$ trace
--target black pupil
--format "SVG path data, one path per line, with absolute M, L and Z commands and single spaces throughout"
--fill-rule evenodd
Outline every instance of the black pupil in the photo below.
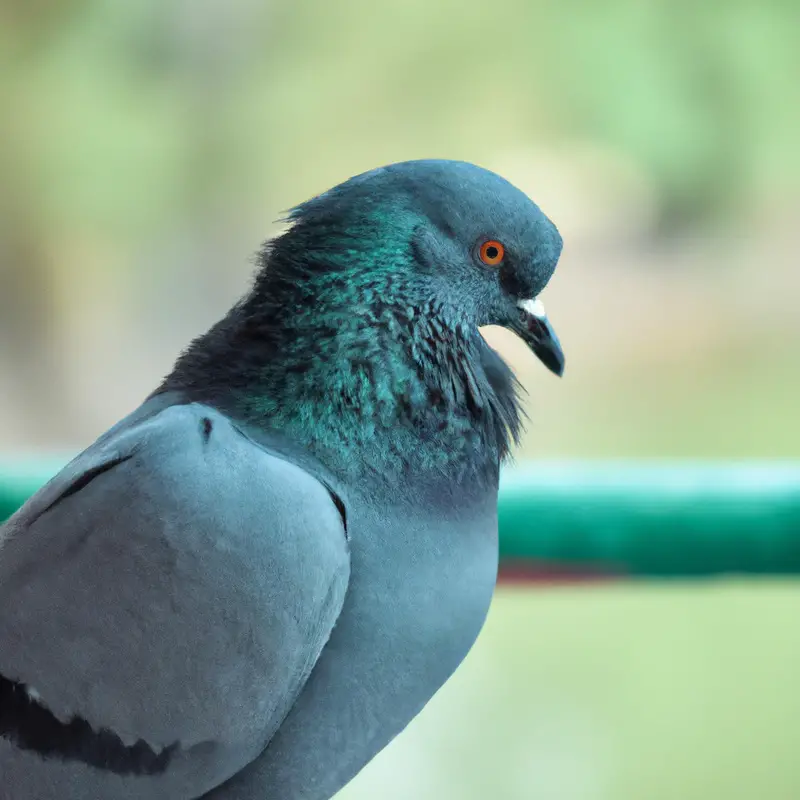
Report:
M 495 246 L 490 246 L 486 248 L 486 256 L 489 260 L 493 260 L 497 258 L 499 254 L 498 248 Z

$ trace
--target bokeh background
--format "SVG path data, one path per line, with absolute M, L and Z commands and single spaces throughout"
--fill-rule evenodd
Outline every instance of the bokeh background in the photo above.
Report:
M 531 420 L 519 458 L 788 458 L 800 456 L 800 230 L 800 4 L 791 0 L 567 0 L 558 4 L 536 0 L 359 2 L 355 0 L 136 0 L 0 0 L 0 455 L 9 460 L 72 453 L 138 404 L 164 374 L 183 344 L 218 318 L 248 286 L 252 254 L 288 207 L 356 173 L 386 162 L 422 157 L 461 158 L 497 170 L 528 192 L 558 224 L 567 242 L 561 264 L 544 298 L 569 357 L 565 380 L 557 382 L 505 331 L 487 330 L 526 385 Z M 793 583 L 727 581 L 500 590 L 484 634 L 462 669 L 416 722 L 341 795 L 343 799 L 674 800 L 796 800 L 800 795 L 800 696 L 795 687 L 800 665 L 800 593 Z

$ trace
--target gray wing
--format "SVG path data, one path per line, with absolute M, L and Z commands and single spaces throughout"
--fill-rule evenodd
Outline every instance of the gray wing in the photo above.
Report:
M 239 770 L 265 746 L 296 698 L 328 638 L 343 603 L 349 575 L 349 561 L 344 523 L 328 490 L 304 470 L 254 444 L 217 411 L 193 404 L 171 407 L 99 440 L 26 504 L 0 531 L 0 774 L 15 800 L 68 800 L 90 798 L 194 798 Z

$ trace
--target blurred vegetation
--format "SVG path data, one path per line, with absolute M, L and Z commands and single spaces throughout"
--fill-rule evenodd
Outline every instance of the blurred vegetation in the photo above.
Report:
M 800 795 L 800 775 L 795 754 L 800 734 L 800 703 L 792 689 L 800 657 L 800 634 L 795 623 L 800 607 L 800 594 L 791 582 L 614 585 L 540 591 L 510 588 L 499 592 L 478 646 L 462 667 L 384 759 L 377 759 L 341 796 L 341 800 L 407 800 L 487 800 L 753 800 L 796 800 Z
M 186 2 L 70 0 L 54 3 L 2 0 L 0 82 L 4 98 L 3 177 L 18 224 L 104 230 L 111 236 L 138 236 L 171 227 L 201 209 L 219 211 L 253 197 L 270 206 L 300 199 L 304 189 L 341 176 L 333 169 L 319 176 L 318 160 L 339 164 L 349 151 L 401 149 L 422 141 L 433 152 L 490 141 L 496 147 L 534 137 L 543 142 L 577 138 L 602 142 L 634 159 L 658 187 L 662 225 L 695 225 L 708 215 L 746 211 L 766 192 L 793 187 L 800 176 L 800 107 L 797 102 L 799 5 L 789 0 L 714 0 L 704 3 L 571 0 L 560 4 L 511 0 L 482 3 L 393 2 L 371 9 L 361 2 Z

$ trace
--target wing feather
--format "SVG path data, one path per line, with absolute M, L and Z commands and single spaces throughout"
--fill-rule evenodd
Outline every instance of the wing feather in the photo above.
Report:
M 44 762 L 93 762 L 94 771 L 124 769 L 124 748 L 145 753 L 168 774 L 174 765 L 203 758 L 208 769 L 194 772 L 216 781 L 242 767 L 266 744 L 292 705 L 326 642 L 343 604 L 349 573 L 349 558 L 342 516 L 326 487 L 302 468 L 254 443 L 218 412 L 197 404 L 170 407 L 102 439 L 74 461 L 0 529 L 0 676 L 28 699 L 13 706 L 18 729 L 26 714 L 48 712 L 57 727 L 84 723 L 85 747 L 75 749 L 76 730 L 60 749 L 47 740 L 37 752 Z M 20 750 L 37 749 L 23 744 L 7 702 L 0 711 L 0 737 Z M 0 773 L 14 756 L 15 748 L 0 748 Z M 111 737 L 96 753 L 90 744 L 94 735 Z

